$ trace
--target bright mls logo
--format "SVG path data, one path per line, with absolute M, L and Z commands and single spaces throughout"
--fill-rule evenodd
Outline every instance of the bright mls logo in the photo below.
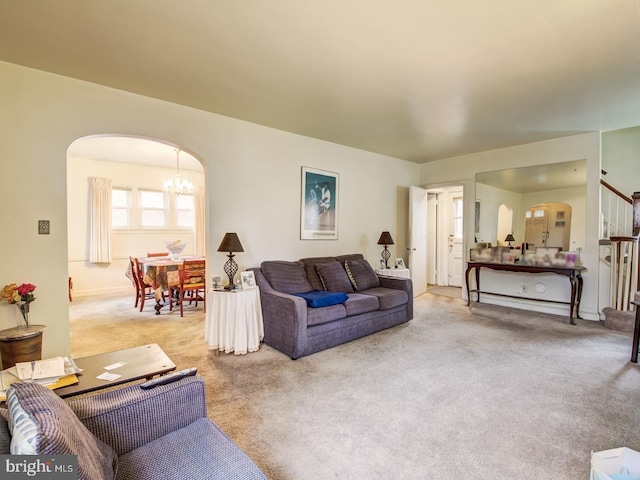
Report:
M 51 456 L 41 455 L 0 455 L 0 478 L 9 480 L 18 479 L 36 479 L 59 480 L 76 480 L 78 468 L 77 456 L 71 455 L 55 455 Z

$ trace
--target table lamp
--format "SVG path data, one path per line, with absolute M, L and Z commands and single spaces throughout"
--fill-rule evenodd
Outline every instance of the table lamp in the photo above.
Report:
M 394 245 L 394 242 L 389 232 L 387 231 L 383 231 L 377 243 L 379 245 L 384 245 L 384 248 L 381 254 L 383 260 L 385 264 L 385 268 L 389 268 L 388 265 L 388 261 L 391 255 L 387 248 L 388 245 Z
M 506 236 L 505 241 L 506 242 L 508 242 L 508 245 L 510 249 L 513 249 L 513 247 L 511 244 L 512 241 L 515 241 L 514 235 L 510 233 Z
M 229 283 L 224 289 L 231 290 L 235 288 L 234 281 L 234 277 L 238 269 L 237 263 L 233 260 L 234 252 L 245 252 L 236 233 L 226 233 L 222 241 L 217 250 L 220 252 L 229 252 L 228 255 L 229 259 L 225 264 L 223 268 L 229 279 Z

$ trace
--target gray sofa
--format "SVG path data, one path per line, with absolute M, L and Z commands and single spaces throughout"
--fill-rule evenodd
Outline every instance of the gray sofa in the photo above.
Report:
M 0 408 L 0 455 L 77 455 L 77 478 L 89 480 L 115 479 L 119 480 L 196 479 L 267 479 L 248 456 L 206 416 L 204 384 L 201 377 L 189 377 L 144 391 L 137 384 L 99 394 L 67 401 L 60 399 L 53 391 L 34 383 L 13 383 L 7 391 L 7 408 Z
M 264 326 L 264 342 L 294 359 L 314 353 L 408 321 L 413 318 L 413 298 L 412 283 L 410 279 L 378 276 L 361 254 L 352 254 L 334 257 L 318 257 L 304 258 L 296 262 L 282 261 L 264 261 L 259 268 L 253 268 L 260 291 Z M 322 296 L 325 291 L 345 295 L 344 300 L 325 306 L 311 306 L 315 300 L 299 296 L 310 291 Z

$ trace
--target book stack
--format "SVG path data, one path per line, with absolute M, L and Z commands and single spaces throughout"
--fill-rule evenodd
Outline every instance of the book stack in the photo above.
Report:
M 66 356 L 28 362 L 19 362 L 14 366 L 0 372 L 0 401 L 6 400 L 6 392 L 9 386 L 15 382 L 35 382 L 53 390 L 62 387 L 78 383 L 77 375 L 81 373 L 81 369 L 76 364 L 72 357 Z

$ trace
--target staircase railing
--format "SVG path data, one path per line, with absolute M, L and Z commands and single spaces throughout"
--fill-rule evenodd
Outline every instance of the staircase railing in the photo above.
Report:
M 601 238 L 608 238 L 611 236 L 629 236 L 633 235 L 633 200 L 603 180 L 600 180 L 601 188 Z
M 638 290 L 638 236 L 629 236 L 627 237 L 615 236 L 610 238 L 611 242 L 611 281 L 610 290 L 611 294 L 610 307 L 616 310 L 623 311 L 632 311 L 634 306 L 630 302 L 634 300 L 635 294 Z

